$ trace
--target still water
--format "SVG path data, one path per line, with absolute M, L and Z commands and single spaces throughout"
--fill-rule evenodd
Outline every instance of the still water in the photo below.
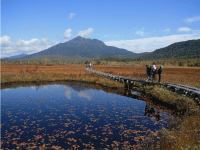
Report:
M 37 86 L 24 87 L 1 89 L 1 134 L 2 148 L 16 149 L 20 147 L 26 149 L 37 149 L 41 148 L 46 149 L 66 149 L 70 148 L 77 149 L 95 149 L 106 148 L 110 149 L 114 147 L 122 148 L 123 147 L 130 148 L 138 142 L 144 139 L 146 135 L 163 127 L 167 127 L 167 124 L 171 117 L 167 112 L 153 108 L 149 104 L 144 101 L 131 98 L 111 93 L 106 93 L 105 91 L 79 85 L 73 85 L 56 84 L 52 85 Z

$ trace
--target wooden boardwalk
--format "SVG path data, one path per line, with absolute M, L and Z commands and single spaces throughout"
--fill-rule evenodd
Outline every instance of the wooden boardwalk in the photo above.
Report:
M 94 73 L 100 76 L 110 78 L 110 80 L 113 80 L 118 81 L 125 84 L 128 88 L 131 88 L 136 85 L 134 84 L 137 82 L 143 83 L 141 84 L 146 85 L 159 85 L 165 87 L 167 87 L 167 89 L 177 93 L 180 94 L 182 94 L 194 99 L 200 106 L 200 90 L 199 88 L 191 87 L 185 85 L 177 84 L 168 83 L 160 82 L 162 83 L 154 82 L 149 82 L 145 80 L 129 78 L 121 76 L 115 75 L 114 75 L 107 73 L 97 71 L 87 68 L 86 67 L 85 71 L 90 71 L 88 72 Z

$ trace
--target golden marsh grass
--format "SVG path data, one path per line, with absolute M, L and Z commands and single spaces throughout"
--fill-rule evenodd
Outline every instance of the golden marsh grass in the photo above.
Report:
M 86 66 L 84 65 L 53 65 L 49 66 L 43 65 L 23 65 L 5 64 L 1 64 L 1 83 L 18 80 L 16 81 L 22 80 L 22 81 L 26 79 L 30 81 L 31 80 L 50 80 L 54 81 L 57 80 L 72 79 L 93 80 L 93 77 L 91 77 L 91 73 L 84 71 L 84 70 Z M 163 71 L 162 77 L 161 81 L 164 82 L 180 84 L 186 85 L 194 87 L 200 88 L 200 68 L 196 67 L 165 67 Z M 146 79 L 146 69 L 145 67 L 141 67 L 119 66 L 112 66 L 98 65 L 94 65 L 93 64 L 92 69 L 97 71 L 106 72 L 127 77 L 142 79 Z M 21 76 L 25 74 L 27 75 L 22 77 Z M 157 77 L 156 81 L 159 78 Z M 159 66 L 155 67 L 159 68 Z

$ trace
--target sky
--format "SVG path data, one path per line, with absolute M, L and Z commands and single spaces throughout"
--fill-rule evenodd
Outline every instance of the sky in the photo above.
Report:
M 86 38 L 97 39 L 102 41 L 107 45 L 126 49 L 135 53 L 151 52 L 174 43 L 189 40 L 200 39 L 200 0 L 147 0 L 133 1 L 135 0 L 1 0 L 1 35 L 0 39 L 1 51 L 1 58 L 22 54 L 22 53 L 31 54 L 41 51 L 60 43 L 64 43 L 78 36 Z

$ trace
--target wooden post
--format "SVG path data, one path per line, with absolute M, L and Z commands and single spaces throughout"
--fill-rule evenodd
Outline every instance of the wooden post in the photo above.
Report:
M 179 93 L 179 88 L 175 88 L 175 92 L 178 93 Z

